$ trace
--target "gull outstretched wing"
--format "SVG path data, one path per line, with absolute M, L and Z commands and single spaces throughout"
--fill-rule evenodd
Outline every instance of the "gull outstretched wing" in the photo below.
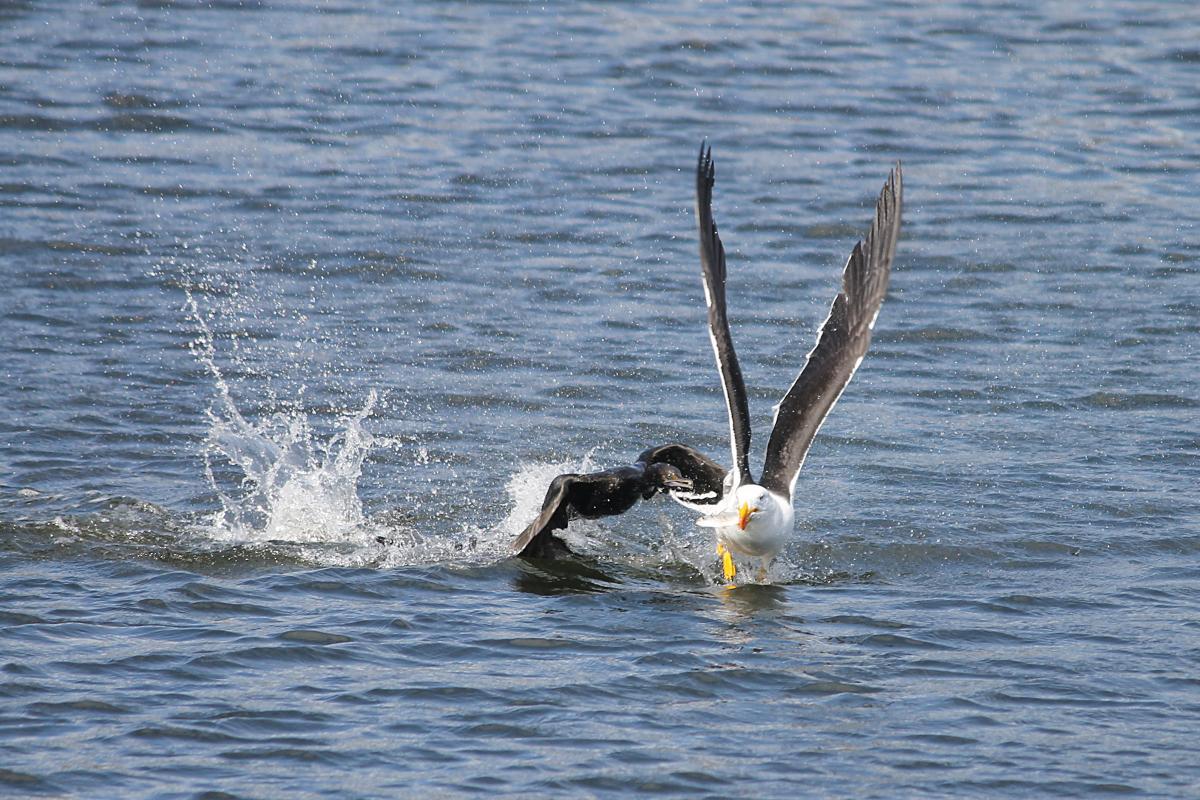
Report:
M 707 306 L 709 333 L 720 374 L 729 417 L 731 450 L 736 478 L 734 486 L 752 482 L 748 459 L 748 451 L 751 435 L 746 390 L 730 332 L 726 312 L 726 266 L 724 249 L 712 214 L 712 192 L 715 176 L 715 170 L 711 155 L 711 149 L 702 144 L 697 166 L 696 183 L 697 196 L 696 210 L 700 239 L 700 253 L 703 282 Z
M 790 498 L 798 475 L 810 446 L 822 423 L 855 373 L 868 348 L 874 324 L 887 290 L 891 265 L 900 229 L 903 188 L 901 165 L 897 163 L 882 190 L 877 203 L 874 221 L 865 239 L 856 245 L 844 268 L 841 290 L 834 300 L 804 367 L 776 409 L 774 425 L 769 439 L 761 484 L 769 490 Z

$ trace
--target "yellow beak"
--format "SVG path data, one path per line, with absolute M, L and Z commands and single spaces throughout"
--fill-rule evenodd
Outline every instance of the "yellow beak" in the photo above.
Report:
M 749 518 L 752 512 L 747 502 L 740 505 L 739 510 L 738 526 L 740 530 L 745 530 Z

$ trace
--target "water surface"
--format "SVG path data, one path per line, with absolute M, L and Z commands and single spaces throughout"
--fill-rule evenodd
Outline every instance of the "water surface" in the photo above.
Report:
M 738 4 L 638 3 L 540 8 L 522 4 L 209 2 L 12 3 L 0 11 L 0 737 L 4 796 L 240 797 L 551 796 L 1187 796 L 1200 790 L 1198 405 L 1200 16 L 1189 4 Z M 729 254 L 731 316 L 761 448 L 776 400 L 795 375 L 892 162 L 906 165 L 905 229 L 871 353 L 815 443 L 797 488 L 797 536 L 765 584 L 723 589 L 711 543 L 686 511 L 661 500 L 617 519 L 572 527 L 581 561 L 539 566 L 505 556 L 557 471 L 622 463 L 648 445 L 680 439 L 727 460 L 727 425 L 706 335 L 692 209 L 695 148 L 707 136 L 717 159 L 716 213 Z

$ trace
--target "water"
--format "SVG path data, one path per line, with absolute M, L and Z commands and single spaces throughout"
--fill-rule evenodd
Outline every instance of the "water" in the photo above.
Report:
M 698 5 L 670 3 L 570 6 L 254 2 L 7 3 L 0 12 L 0 672 L 0 792 L 6 796 L 239 797 L 552 796 L 1189 796 L 1200 791 L 1198 408 L 1200 13 L 1186 3 Z M 545 568 L 504 557 L 557 471 L 622 463 L 646 446 L 678 438 L 726 460 L 726 426 L 704 322 L 691 204 L 695 148 L 707 136 L 717 159 L 716 213 L 730 256 L 730 310 L 762 452 L 772 405 L 792 379 L 893 160 L 906 165 L 906 228 L 872 351 L 815 443 L 798 486 L 797 536 L 766 584 L 722 589 L 711 544 L 687 512 L 663 501 L 570 531 L 585 559 Z

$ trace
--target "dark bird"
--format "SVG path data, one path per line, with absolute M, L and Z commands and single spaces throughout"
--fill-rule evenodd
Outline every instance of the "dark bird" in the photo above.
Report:
M 551 532 L 567 528 L 570 520 L 577 518 L 591 519 L 623 513 L 641 499 L 649 499 L 661 492 L 676 492 L 684 496 L 696 496 L 702 502 L 704 498 L 718 499 L 721 495 L 726 472 L 720 465 L 692 448 L 679 444 L 669 444 L 647 450 L 640 454 L 634 464 L 586 474 L 566 473 L 553 479 L 547 492 L 539 515 L 517 538 L 513 546 L 514 554 L 537 558 L 554 558 L 571 552 L 565 543 Z
M 726 581 L 737 575 L 732 553 L 760 559 L 763 573 L 793 532 L 793 489 L 813 438 L 864 358 L 887 287 L 900 227 L 902 200 L 902 170 L 897 163 L 878 197 L 874 220 L 864 240 L 855 245 L 843 269 L 842 284 L 801 371 L 776 408 L 760 481 L 751 474 L 748 455 L 751 434 L 746 390 L 729 329 L 726 310 L 726 259 L 711 209 L 715 171 L 710 149 L 702 144 L 696 172 L 697 211 L 703 284 L 708 312 L 708 326 L 728 411 L 733 467 L 728 473 L 701 453 L 678 444 L 645 451 L 634 466 L 585 475 L 564 475 L 553 480 L 538 518 L 519 536 L 513 550 L 520 555 L 551 556 L 570 551 L 549 532 L 566 526 L 573 516 L 596 517 L 625 512 L 638 500 L 663 492 L 704 514 L 696 524 L 714 529 Z

